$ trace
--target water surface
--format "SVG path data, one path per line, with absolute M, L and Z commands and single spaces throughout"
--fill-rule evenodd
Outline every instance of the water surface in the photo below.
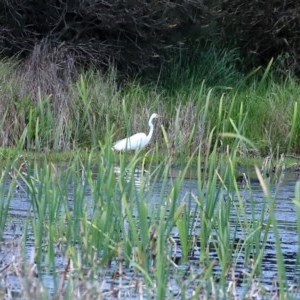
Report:
M 271 197 L 275 198 L 275 214 L 279 230 L 288 286 L 299 283 L 299 266 L 297 262 L 299 246 L 299 237 L 297 231 L 297 217 L 295 205 L 293 201 L 295 194 L 295 185 L 299 178 L 295 172 L 286 172 L 282 178 L 280 184 L 270 184 Z M 32 218 L 31 207 L 26 184 L 19 179 L 19 188 L 15 190 L 13 197 L 10 202 L 7 223 L 3 235 L 3 241 L 0 254 L 2 265 L 9 264 L 17 257 L 21 255 L 20 249 L 17 245 L 22 238 L 24 231 L 24 226 L 28 226 L 27 218 Z M 141 187 L 148 193 L 149 205 L 153 210 L 158 209 L 171 199 L 166 198 L 176 179 L 178 168 L 170 169 L 170 175 L 167 181 L 158 179 L 154 180 L 148 177 L 147 185 L 142 183 L 145 177 L 150 176 L 151 170 L 147 173 L 138 169 L 134 172 L 135 183 L 138 191 Z M 199 264 L 199 256 L 201 251 L 199 242 L 195 243 L 194 248 L 187 262 L 181 262 L 181 251 L 179 235 L 175 226 L 172 231 L 172 236 L 178 247 L 173 247 L 170 254 L 177 266 L 177 271 L 171 276 L 168 285 L 175 299 L 180 293 L 175 273 L 179 271 L 183 274 L 193 269 L 194 273 L 201 272 Z M 259 183 L 251 183 L 250 188 L 243 184 L 239 186 L 248 221 L 260 220 L 263 212 L 266 208 L 266 198 Z M 260 282 L 271 291 L 276 281 L 277 269 L 277 263 L 274 234 L 271 229 L 268 236 L 261 267 Z M 193 171 L 191 176 L 187 176 L 184 180 L 178 196 L 177 205 L 184 201 L 190 205 L 191 210 L 197 209 L 197 198 L 200 194 L 205 197 L 205 191 L 198 191 L 197 171 Z M 236 227 L 237 209 L 233 206 L 230 218 L 232 229 L 232 243 L 242 243 L 247 237 L 244 230 Z M 236 276 L 242 275 L 249 270 L 249 266 L 245 265 L 245 259 L 241 251 L 234 267 Z M 28 261 L 33 261 L 34 245 L 34 235 L 29 232 L 27 236 L 25 254 Z M 10 274 L 4 283 L 9 285 L 12 291 L 17 292 L 21 289 L 16 274 Z M 51 274 L 44 274 L 42 280 L 49 290 L 55 289 Z M 111 273 L 107 270 L 107 280 L 101 283 L 102 291 L 109 290 L 112 283 Z M 87 186 L 85 197 L 91 214 L 93 209 L 91 191 Z M 63 257 L 58 256 L 55 263 L 57 268 L 62 270 L 66 263 Z M 193 286 L 197 283 L 196 278 L 194 282 L 188 282 L 189 287 L 186 292 L 186 296 L 192 294 Z M 228 192 L 220 186 L 220 196 L 227 200 Z M 72 204 L 73 190 L 71 185 L 68 190 L 68 201 Z M 200 222 L 196 225 L 193 232 L 195 236 L 199 235 L 200 229 Z M 216 277 L 221 270 L 217 263 L 214 269 Z M 131 294 L 126 297 L 132 299 L 139 298 L 138 294 Z M 211 258 L 217 260 L 217 255 L 212 248 Z M 234 196 L 234 202 L 238 208 L 239 198 Z M 242 285 L 239 290 L 240 295 L 244 293 Z M 268 211 L 264 216 L 266 223 L 268 218 Z M 126 273 L 131 274 L 133 269 L 127 269 Z M 10 179 L 7 179 L 6 185 L 10 186 Z M 115 172 L 117 177 L 119 170 L 117 166 Z M 133 284 L 129 279 L 127 284 Z M 117 266 L 111 265 L 112 269 Z M 96 177 L 102 174 L 95 174 Z M 126 280 L 122 283 L 126 285 Z

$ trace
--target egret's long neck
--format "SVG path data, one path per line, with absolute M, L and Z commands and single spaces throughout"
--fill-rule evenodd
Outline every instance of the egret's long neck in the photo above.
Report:
M 153 134 L 154 128 L 154 126 L 152 122 L 149 122 L 149 126 L 150 128 L 149 132 L 147 136 L 147 139 L 149 142 Z
M 150 118 L 149 122 L 149 126 L 150 128 L 149 132 L 147 136 L 147 142 L 148 144 L 151 139 L 153 134 L 154 129 L 153 120 L 155 117 L 153 114 Z

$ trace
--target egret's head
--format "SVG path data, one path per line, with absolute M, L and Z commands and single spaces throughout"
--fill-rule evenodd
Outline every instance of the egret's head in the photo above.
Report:
M 153 123 L 152 123 L 154 119 L 160 118 L 160 115 L 156 113 L 153 113 L 150 118 L 149 121 L 149 126 L 153 126 Z
M 153 113 L 150 118 L 150 119 L 161 118 L 161 115 L 157 114 L 158 113 Z

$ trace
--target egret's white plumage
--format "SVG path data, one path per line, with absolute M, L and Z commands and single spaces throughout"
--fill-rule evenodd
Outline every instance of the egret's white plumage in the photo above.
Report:
M 142 149 L 147 146 L 151 139 L 153 134 L 154 129 L 153 120 L 160 117 L 158 114 L 154 113 L 150 116 L 149 123 L 150 130 L 147 136 L 145 133 L 137 133 L 127 138 L 125 138 L 116 142 L 113 146 L 113 150 L 121 151 L 138 150 Z

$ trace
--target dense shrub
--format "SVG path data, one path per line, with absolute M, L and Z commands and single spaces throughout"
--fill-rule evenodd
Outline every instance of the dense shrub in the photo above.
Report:
M 220 27 L 223 31 L 223 37 L 228 45 L 235 46 L 240 48 L 243 56 L 247 58 L 249 64 L 259 65 L 268 63 L 272 57 L 277 58 L 278 64 L 282 72 L 291 71 L 300 76 L 300 0 L 288 0 L 284 1 L 278 0 L 264 0 L 256 1 L 234 0 L 222 0 L 222 7 L 220 17 Z
M 35 48 L 45 49 L 46 54 L 52 53 L 59 63 L 70 58 L 78 65 L 106 68 L 113 63 L 121 73 L 135 75 L 142 72 L 148 74 L 154 67 L 157 71 L 170 60 L 169 53 L 176 53 L 176 49 L 185 55 L 191 55 L 186 49 L 211 43 L 220 48 L 241 48 L 241 58 L 246 59 L 247 65 L 251 67 L 269 62 L 272 57 L 278 60 L 283 71 L 289 70 L 300 75 L 299 61 L 300 43 L 300 0 L 273 1 L 217 0 L 213 1 L 199 0 L 149 1 L 145 0 L 129 1 L 117 0 L 113 1 L 95 0 L 51 0 L 47 1 L 29 0 L 18 1 L 0 0 L 0 53 L 4 56 L 16 55 L 27 58 Z
M 153 67 L 159 67 L 164 60 L 164 52 L 167 48 L 185 44 L 188 40 L 193 39 L 204 34 L 211 19 L 210 11 L 203 1 L 193 0 L 157 1 L 149 1 L 145 0 L 129 1 L 118 0 L 112 1 L 96 0 L 59 1 L 55 0 L 46 1 L 32 0 L 17 1 L 3 0 L 0 3 L 0 50 L 3 55 L 19 55 L 26 57 L 31 53 L 35 46 L 46 41 L 48 54 L 50 48 L 57 53 L 58 50 L 72 56 L 79 65 L 92 65 L 104 68 L 113 63 L 117 66 L 119 71 L 126 73 L 135 73 Z

